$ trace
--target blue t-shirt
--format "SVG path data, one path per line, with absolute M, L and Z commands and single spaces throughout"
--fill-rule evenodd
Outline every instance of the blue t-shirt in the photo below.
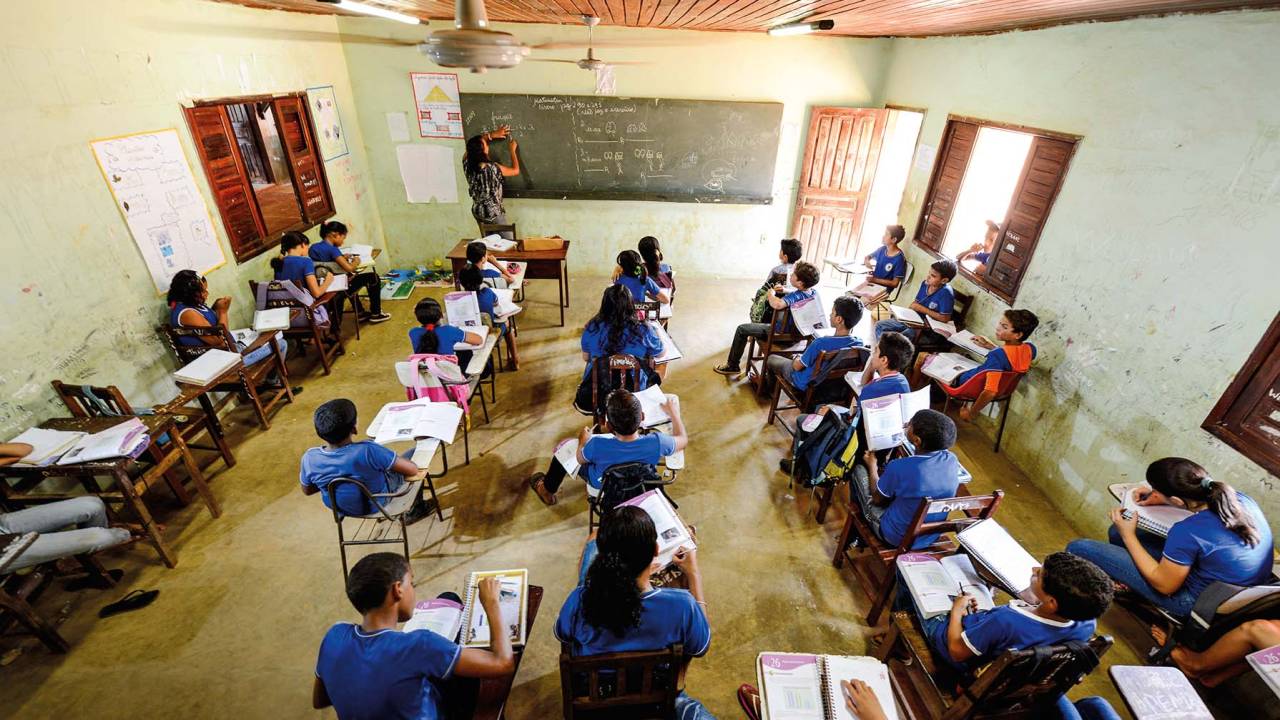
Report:
M 653 651 L 668 647 L 676 643 L 682 644 L 686 656 L 699 657 L 707 653 L 711 637 L 710 628 L 704 612 L 687 590 L 664 588 L 651 590 L 642 596 L 642 607 L 639 625 L 620 637 L 605 629 L 595 627 L 586 622 L 581 606 L 582 588 L 578 587 L 571 592 L 561 609 L 554 630 L 557 640 L 571 644 L 573 656 L 587 656 L 619 652 Z
M 792 370 L 790 377 L 793 385 L 799 390 L 804 390 L 809 386 L 813 370 L 820 353 L 835 350 L 839 350 L 861 346 L 862 342 L 857 338 L 850 336 L 828 336 L 816 338 L 808 344 L 800 359 L 804 367 L 800 370 Z
M 361 481 L 372 494 L 391 492 L 399 488 L 403 482 L 403 476 L 390 470 L 397 457 L 392 450 L 371 441 L 356 441 L 344 446 L 332 449 L 322 446 L 308 449 L 301 458 L 300 481 L 304 487 L 314 487 L 318 489 L 326 506 L 331 507 L 327 487 L 330 482 L 338 478 L 353 478 Z M 375 511 L 365 496 L 354 485 L 344 484 L 337 489 L 338 510 L 346 515 L 364 515 Z
M 982 265 L 986 265 L 992 255 L 992 253 L 984 251 L 976 252 L 973 257 L 979 261 Z
M 888 254 L 888 248 L 882 245 L 873 252 L 873 268 L 872 277 L 883 280 L 900 279 L 904 277 L 906 272 L 906 261 L 905 254 L 900 251 L 895 257 Z
M 950 450 L 939 450 L 930 453 L 897 459 L 888 463 L 878 481 L 876 490 L 881 497 L 892 500 L 880 520 L 880 531 L 883 538 L 894 546 L 901 543 L 920 505 L 920 501 L 926 497 L 937 499 L 954 497 L 959 484 L 960 465 L 956 456 Z M 933 543 L 939 534 L 918 536 L 911 549 L 921 549 Z M 945 520 L 947 513 L 934 513 L 925 517 L 929 523 Z
M 1035 615 L 1033 609 L 1025 603 L 1015 600 L 1006 605 L 966 615 L 962 619 L 962 642 L 977 656 L 964 664 L 954 662 L 948 650 L 946 622 L 933 623 L 934 629 L 931 640 L 936 651 L 954 667 L 973 668 L 994 661 L 1003 651 L 1011 649 L 1024 649 L 1072 641 L 1087 642 L 1096 632 L 1096 621 L 1055 621 Z
M 204 305 L 188 305 L 177 302 L 170 312 L 170 325 L 176 327 L 184 326 L 180 319 L 184 311 L 189 309 L 198 313 L 212 326 L 218 326 L 218 318 L 216 312 Z M 179 344 L 187 346 L 199 345 L 204 344 L 200 338 L 181 335 L 178 339 Z
M 496 294 L 491 287 L 483 286 L 476 292 L 478 305 L 481 312 L 489 315 L 495 321 L 495 326 L 501 328 L 505 327 L 505 323 L 501 323 L 497 322 L 497 318 L 496 307 L 498 299 Z
M 646 295 L 649 295 L 656 299 L 662 290 L 654 280 L 649 277 L 639 278 L 632 276 L 620 276 L 614 283 L 625 286 L 630 291 L 634 302 L 646 301 Z
M 274 273 L 274 280 L 290 280 L 300 291 L 309 292 L 306 277 L 315 275 L 315 264 L 308 256 L 286 255 L 283 259 L 283 268 Z
M 401 631 L 392 628 L 367 635 L 358 624 L 337 622 L 326 634 L 320 646 L 315 673 L 322 682 L 339 718 L 343 720 L 436 720 L 443 717 L 442 696 L 435 683 L 450 678 L 463 648 L 429 630 Z
M 984 361 L 979 367 L 963 372 L 953 381 L 953 386 L 959 386 L 978 374 L 987 371 L 996 371 L 1005 372 L 1014 370 L 1003 347 L 997 347 L 989 352 Z M 1036 347 L 1030 343 L 1026 343 L 1030 348 L 1033 361 L 1037 353 Z
M 308 255 L 311 260 L 318 262 L 334 262 L 343 255 L 340 248 L 324 240 L 309 246 Z
M 446 355 L 455 354 L 454 346 L 465 340 L 465 331 L 450 325 L 436 325 L 434 331 L 438 340 L 438 348 L 435 354 Z M 419 338 L 427 331 L 420 326 L 411 329 L 408 333 L 411 345 L 411 354 L 415 354 Z
M 1252 517 L 1261 537 L 1258 546 L 1250 547 L 1237 535 L 1226 527 L 1211 510 L 1203 510 L 1174 524 L 1171 528 L 1163 550 L 1164 557 L 1179 565 L 1192 567 L 1183 587 L 1196 596 L 1215 580 L 1243 586 L 1253 586 L 1266 583 L 1272 570 L 1272 532 L 1258 504 L 1245 494 L 1237 492 L 1237 498 L 1242 506 Z
M 929 294 L 927 282 L 922 282 L 915 298 L 915 302 L 919 303 L 930 310 L 945 315 L 950 315 L 954 307 L 954 293 L 949 283 L 944 283 L 935 291 Z
M 607 348 L 609 332 L 606 324 L 589 322 L 584 328 L 580 343 L 581 350 L 592 360 L 614 354 L 628 354 L 642 360 L 659 356 L 663 350 L 662 342 L 658 335 L 649 325 L 644 323 L 631 326 L 622 339 L 621 347 Z M 640 372 L 640 389 L 647 387 L 648 377 L 647 372 Z M 587 362 L 582 378 L 587 379 L 591 371 L 591 362 Z
M 589 461 L 586 467 L 587 481 L 592 488 L 600 489 L 604 472 L 609 468 L 616 465 L 633 462 L 644 462 L 655 466 L 665 457 L 675 452 L 675 438 L 665 433 L 655 432 L 628 442 L 613 437 L 601 436 L 592 436 L 582 449 L 582 455 Z
M 803 290 L 796 289 L 784 295 L 782 299 L 788 307 L 802 300 L 816 296 L 816 289 L 811 288 Z
M 864 385 L 858 393 L 859 402 L 897 394 L 906 394 L 911 392 L 908 381 L 904 375 L 899 372 L 892 375 L 883 376 Z

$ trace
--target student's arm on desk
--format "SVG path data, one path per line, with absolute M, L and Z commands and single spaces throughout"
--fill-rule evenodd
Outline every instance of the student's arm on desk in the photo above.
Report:
M 323 283 L 317 281 L 315 275 L 307 275 L 305 279 L 308 289 L 314 297 L 319 297 L 325 293 L 333 281 L 335 275 L 331 272 L 325 279 Z
M 666 289 L 660 289 L 655 296 L 660 304 L 669 304 L 671 301 L 670 295 L 670 291 Z
M 1150 555 L 1137 537 L 1137 515 L 1132 512 L 1126 520 L 1122 506 L 1111 510 L 1111 519 L 1142 577 L 1159 593 L 1169 595 L 1184 586 L 1192 565 L 1183 565 L 1172 561 L 1166 555 L 1157 560 Z
M 319 676 L 315 676 L 313 687 L 313 708 L 320 709 L 330 707 L 332 703 L 328 695 L 324 684 Z
M 864 452 L 864 460 L 868 472 L 869 496 L 873 504 L 880 507 L 887 506 L 891 503 L 892 499 L 884 496 L 879 490 L 880 475 L 875 451 L 868 450 Z
M 355 273 L 357 269 L 356 265 L 347 258 L 349 257 L 340 253 L 336 255 L 333 261 L 336 264 L 346 273 Z
M 513 281 L 514 277 L 507 271 L 505 266 L 495 257 L 491 251 L 486 254 L 485 262 L 487 263 L 499 272 L 501 276 L 509 283 Z
M 666 401 L 662 406 L 672 420 L 672 433 L 675 444 L 675 452 L 683 451 L 688 446 L 688 436 L 680 412 L 680 406 L 678 396 L 671 394 L 666 394 Z
M 471 678 L 496 678 L 511 674 L 516 667 L 509 634 L 505 632 L 490 632 L 490 649 L 466 648 L 462 649 L 454 669 L 455 675 Z M 499 599 L 500 580 L 496 577 L 487 577 L 480 581 L 478 592 L 480 603 L 485 612 L 490 628 L 503 627 Z
M 15 463 L 30 453 L 34 450 L 33 446 L 27 443 L 0 443 L 0 467 Z
M 482 336 L 476 333 L 468 331 L 463 331 L 464 342 L 470 345 L 479 346 L 483 345 L 485 340 L 484 336 Z

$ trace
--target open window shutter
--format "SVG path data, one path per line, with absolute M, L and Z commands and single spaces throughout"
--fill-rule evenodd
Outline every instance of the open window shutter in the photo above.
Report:
M 1263 338 L 1201 426 L 1274 475 L 1280 477 L 1280 314 L 1277 314 Z
M 236 258 L 242 260 L 252 256 L 266 234 L 247 174 L 237 151 L 234 135 L 224 107 L 215 105 L 186 108 L 185 113 Z
M 928 196 L 924 205 L 922 217 L 917 229 L 916 241 L 936 251 L 941 251 L 944 236 L 962 183 L 978 132 L 978 126 L 971 123 L 951 120 L 948 124 L 946 133 L 934 169 Z
M 300 198 L 305 220 L 310 223 L 320 222 L 334 214 L 333 205 L 323 168 L 313 137 L 307 105 L 299 96 L 277 97 L 273 102 L 274 111 L 278 120 L 285 151 L 292 169 L 295 187 Z
M 990 288 L 1008 302 L 1012 302 L 1064 177 L 1075 146 L 1074 142 L 1038 136 L 1032 142 L 1024 168 L 1010 203 L 987 275 L 987 281 Z

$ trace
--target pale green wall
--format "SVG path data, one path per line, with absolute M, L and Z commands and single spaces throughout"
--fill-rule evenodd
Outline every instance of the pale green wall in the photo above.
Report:
M 783 131 L 771 206 L 712 206 L 682 203 L 599 201 L 508 200 L 505 207 L 522 234 L 559 234 L 572 240 L 571 267 L 605 274 L 617 253 L 648 233 L 661 239 L 667 257 L 681 273 L 755 277 L 777 257 L 777 241 L 789 233 L 789 219 L 810 105 L 864 106 L 876 101 L 889 41 L 828 38 L 771 38 L 763 34 L 708 33 L 597 28 L 597 40 L 672 43 L 644 50 L 606 48 L 597 53 L 607 60 L 650 60 L 653 64 L 617 67 L 617 95 L 628 96 L 784 102 Z M 441 70 L 413 47 L 347 43 L 347 56 L 387 239 L 396 263 L 417 263 L 443 254 L 462 237 L 474 237 L 476 230 L 460 168 L 456 174 L 459 204 L 407 204 L 385 118 L 387 112 L 407 112 L 412 123 L 414 105 L 409 73 Z M 479 74 L 458 73 L 462 92 L 593 94 L 594 74 L 567 64 L 526 62 L 516 68 Z M 364 19 L 338 21 L 344 33 L 420 39 L 440 22 L 424 30 Z M 552 40 L 585 40 L 582 26 L 508 25 L 499 27 L 530 43 Z M 412 127 L 414 142 L 450 143 L 460 165 L 463 141 L 423 140 Z M 579 58 L 584 49 L 534 53 L 536 57 Z
M 1043 323 L 1033 337 L 1040 359 L 1015 398 L 1004 450 L 1083 526 L 1101 531 L 1110 502 L 1106 483 L 1141 477 L 1148 461 L 1168 454 L 1196 458 L 1216 476 L 1252 494 L 1280 521 L 1280 499 L 1270 492 L 1276 479 L 1198 427 L 1280 308 L 1275 268 L 1280 254 L 1280 100 L 1273 71 L 1280 65 L 1280 12 L 1255 12 L 1175 17 L 1072 26 L 983 37 L 894 41 L 883 100 L 927 109 L 921 142 L 938 145 L 948 112 L 1084 135 L 1015 303 L 1037 313 Z M 900 218 L 914 232 L 928 173 L 914 169 Z M 980 290 L 970 325 L 988 330 L 1006 305 Z M 922 251 L 908 249 L 914 263 L 931 261 Z
M 0 371 L 0 438 L 8 438 L 35 421 L 63 411 L 47 384 L 54 378 L 119 386 L 138 403 L 165 400 L 177 393 L 170 376 L 173 362 L 153 328 L 165 318 L 162 304 L 87 144 L 91 139 L 175 127 L 210 208 L 229 263 L 209 276 L 214 295 L 233 295 L 232 320 L 244 325 L 251 309 L 246 280 L 269 277 L 266 254 L 242 266 L 235 265 L 179 104 L 190 99 L 302 90 L 311 85 L 333 84 L 353 152 L 326 165 L 338 215 L 353 227 L 353 238 L 381 245 L 381 224 L 366 175 L 365 159 L 344 60 L 333 17 L 262 11 L 191 0 L 45 0 L 0 3 L 0 66 L 0 212 L 0 291 L 4 314 L 0 335 L 5 361 Z

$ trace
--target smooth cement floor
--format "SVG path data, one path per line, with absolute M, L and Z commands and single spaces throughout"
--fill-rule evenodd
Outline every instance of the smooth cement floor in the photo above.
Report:
M 44 617 L 65 619 L 59 628 L 73 647 L 67 655 L 52 654 L 29 635 L 0 637 L 0 716 L 34 718 L 302 718 L 335 715 L 310 709 L 310 695 L 318 642 L 332 622 L 359 620 L 345 598 L 333 519 L 318 497 L 304 497 L 298 488 L 298 457 L 317 443 L 310 417 L 318 404 L 340 396 L 357 402 L 362 430 L 384 403 L 404 399 L 391 365 L 406 355 L 414 301 L 440 288 L 418 288 L 410 300 L 384 303 L 393 320 L 364 328 L 327 378 L 308 360 L 291 363 L 295 383 L 306 387 L 295 403 L 278 411 L 264 433 L 242 407 L 230 413 L 236 466 L 209 465 L 211 486 L 225 513 L 215 521 L 198 502 L 180 509 L 162 486 L 150 496 L 180 558 L 176 569 L 166 569 L 147 543 L 103 554 L 104 563 L 127 572 L 119 588 L 66 593 L 56 581 L 36 603 Z M 691 437 L 686 468 L 671 491 L 686 522 L 696 525 L 713 637 L 710 652 L 690 667 L 686 688 L 720 718 L 741 718 L 734 692 L 741 682 L 755 682 L 755 658 L 763 650 L 869 655 L 866 600 L 847 569 L 838 572 L 829 561 L 844 518 L 842 499 L 821 526 L 814 521 L 808 493 L 793 497 L 776 465 L 789 442 L 781 428 L 765 426 L 767 404 L 746 386 L 714 374 L 756 285 L 749 281 L 684 281 L 670 331 L 686 357 L 674 364 L 663 387 L 679 395 Z M 450 454 L 451 472 L 437 484 L 446 517 L 411 525 L 413 568 L 420 598 L 461 589 L 469 570 L 529 567 L 531 582 L 545 587 L 543 604 L 507 707 L 511 719 L 560 717 L 559 646 L 551 634 L 555 617 L 573 583 L 588 521 L 582 483 L 567 480 L 558 505 L 547 508 L 525 487 L 525 477 L 544 468 L 556 441 L 576 434 L 586 422 L 569 405 L 581 371 L 579 329 L 595 311 L 604 279 L 574 278 L 566 327 L 559 328 L 552 283 L 533 282 L 520 323 L 520 371 L 498 375 L 498 399 L 487 425 L 477 416 L 470 466 L 462 466 L 461 434 Z M 988 435 L 962 423 L 957 453 L 973 474 L 975 493 L 1002 487 L 1008 494 L 998 516 L 1037 558 L 1061 548 L 1077 534 L 1065 516 L 1003 455 L 993 455 Z M 1105 672 L 1110 664 L 1135 664 L 1146 649 L 1140 627 L 1123 611 L 1112 609 L 1099 625 L 1117 641 L 1101 667 L 1071 697 L 1101 693 L 1123 708 Z M 136 588 L 161 589 L 158 601 L 144 610 L 99 620 L 97 609 Z

